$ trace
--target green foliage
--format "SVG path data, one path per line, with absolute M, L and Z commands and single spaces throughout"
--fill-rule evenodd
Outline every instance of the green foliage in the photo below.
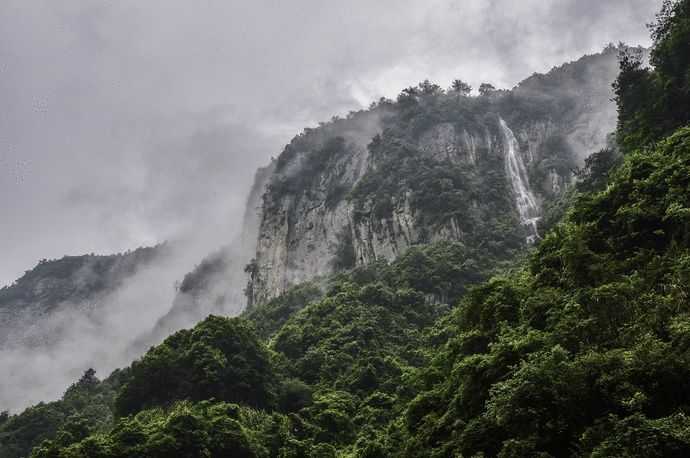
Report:
M 53 436 L 65 421 L 66 417 L 61 405 L 54 403 L 41 403 L 23 411 L 20 415 L 9 417 L 2 425 L 0 431 L 0 454 L 3 458 L 19 456 L 28 452 L 44 438 Z
M 269 337 L 271 348 L 277 353 L 284 376 L 279 391 L 279 405 L 282 412 L 293 414 L 291 421 L 297 430 L 296 439 L 301 443 L 300 453 L 325 453 L 324 442 L 339 449 L 355 447 L 359 453 L 376 455 L 390 450 L 391 445 L 386 437 L 389 424 L 401 415 L 403 407 L 417 389 L 412 372 L 432 359 L 432 348 L 449 337 L 444 330 L 451 308 L 447 304 L 455 304 L 469 286 L 488 277 L 511 254 L 503 253 L 504 257 L 491 256 L 483 249 L 471 249 L 458 242 L 442 242 L 409 250 L 389 265 L 379 264 L 336 273 L 326 281 L 325 296 L 317 301 L 315 287 L 309 284 L 292 288 L 274 300 L 251 309 L 244 315 Z M 276 326 L 276 316 L 280 316 L 280 326 Z
M 194 401 L 212 398 L 225 401 L 245 403 L 250 406 L 269 407 L 275 403 L 274 386 L 275 382 L 270 354 L 251 325 L 244 319 L 209 316 L 192 329 L 179 331 L 166 339 L 162 344 L 149 350 L 145 356 L 135 362 L 123 372 L 123 386 L 116 400 L 116 411 L 121 415 L 132 414 L 148 408 L 168 405 L 175 401 L 188 399 Z
M 279 296 L 269 301 L 258 306 L 251 307 L 244 313 L 244 317 L 251 321 L 255 328 L 263 338 L 267 338 L 272 335 L 283 326 L 290 317 L 303 308 L 309 303 L 320 298 L 323 294 L 320 287 L 316 281 L 302 283 L 290 288 Z
M 278 196 L 288 194 L 298 195 L 304 192 L 310 192 L 316 180 L 328 166 L 344 156 L 349 151 L 345 140 L 341 135 L 325 139 L 318 135 L 308 135 L 310 131 L 305 135 L 297 137 L 286 147 L 277 160 L 275 177 L 268 185 L 268 194 Z M 329 190 L 327 197 L 328 205 L 333 206 L 345 193 L 343 188 L 336 183 Z M 323 144 L 317 143 L 323 140 Z
M 45 458 L 57 456 L 82 457 L 135 457 L 139 456 L 156 457 L 212 457 L 221 456 L 244 457 L 263 457 L 276 456 L 277 444 L 284 442 L 288 434 L 286 417 L 276 414 L 270 414 L 230 403 L 204 401 L 196 404 L 184 402 L 174 404 L 169 410 L 152 409 L 124 418 L 111 430 L 87 436 L 85 431 L 73 426 L 61 429 L 56 439 L 45 442 L 32 451 L 31 458 Z
M 690 126 L 679 131 L 650 150 L 639 150 L 627 155 L 603 190 L 578 194 L 568 218 L 543 239 L 532 256 L 528 270 L 513 278 L 496 278 L 469 291 L 457 313 L 454 336 L 423 378 L 433 387 L 417 395 L 406 412 L 407 453 L 425 449 L 425 456 L 443 456 L 450 453 L 513 456 L 565 456 L 577 450 L 579 455 L 681 456 L 690 450 L 688 431 L 690 356 L 688 341 L 690 306 L 684 280 L 688 274 L 690 227 L 685 209 L 690 207 Z M 632 444 L 625 437 L 638 437 Z
M 585 193 L 590 193 L 604 189 L 610 180 L 609 174 L 621 163 L 622 157 L 619 151 L 614 148 L 607 148 L 594 153 L 585 159 L 585 164 L 583 168 L 577 171 L 578 181 L 576 185 L 578 191 Z
M 94 369 L 88 369 L 78 382 L 70 386 L 60 400 L 48 403 L 40 403 L 23 411 L 17 415 L 2 415 L 0 423 L 0 457 L 5 458 L 26 456 L 32 448 L 44 440 L 55 437 L 61 429 L 70 430 L 75 435 L 77 429 L 93 431 L 113 426 L 112 404 L 118 385 L 118 371 L 102 382 L 96 378 Z
M 459 94 L 463 95 L 467 95 L 471 92 L 472 88 L 470 85 L 459 79 L 455 79 L 452 83 L 451 88 L 451 90 Z
M 484 249 L 470 248 L 459 242 L 441 242 L 421 247 L 413 247 L 402 255 L 389 267 L 382 270 L 381 279 L 388 285 L 398 288 L 409 288 L 427 295 L 432 295 L 439 301 L 443 303 L 454 304 L 463 296 L 468 286 L 475 284 L 488 277 L 490 272 L 497 267 L 502 259 L 506 260 L 512 258 L 511 253 L 504 253 L 504 256 L 493 256 Z
M 490 83 L 483 83 L 479 86 L 478 90 L 481 95 L 487 95 L 495 91 L 497 89 Z
M 638 147 L 657 141 L 670 134 L 678 128 L 690 122 L 690 71 L 690 59 L 687 50 L 690 45 L 690 1 L 684 0 L 672 2 L 667 0 L 653 25 L 652 37 L 654 44 L 649 60 L 654 69 L 643 68 L 641 56 L 632 51 L 621 55 L 621 72 L 615 84 L 616 99 L 619 111 L 618 137 L 624 151 L 631 151 Z
M 203 259 L 199 265 L 195 267 L 193 271 L 186 274 L 183 279 L 179 287 L 179 292 L 182 293 L 192 294 L 207 290 L 214 276 L 221 274 L 227 271 L 229 265 L 228 253 L 223 249 Z
M 572 206 L 577 193 L 577 188 L 580 184 L 579 182 L 575 185 L 568 188 L 552 203 L 548 206 L 540 220 L 538 222 L 538 234 L 546 234 L 552 230 L 557 224 L 565 219 Z

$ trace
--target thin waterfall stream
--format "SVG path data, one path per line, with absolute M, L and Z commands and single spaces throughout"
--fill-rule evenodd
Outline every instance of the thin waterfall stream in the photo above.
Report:
M 524 162 L 519 152 L 519 145 L 511 129 L 508 127 L 503 119 L 499 117 L 499 120 L 505 142 L 505 164 L 507 173 L 516 201 L 516 206 L 522 222 L 527 232 L 527 243 L 530 244 L 534 242 L 538 236 L 537 226 L 538 222 L 541 217 L 540 210 L 537 200 L 530 186 L 526 169 Z

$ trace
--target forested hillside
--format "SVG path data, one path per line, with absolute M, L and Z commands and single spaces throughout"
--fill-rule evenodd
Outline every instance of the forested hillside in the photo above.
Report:
M 129 366 L 99 381 L 90 370 L 57 402 L 35 406 L 18 415 L 0 416 L 0 456 L 67 457 L 166 456 L 309 457 L 450 456 L 557 457 L 565 456 L 686 457 L 690 452 L 690 149 L 690 0 L 666 3 L 653 26 L 652 68 L 644 67 L 636 50 L 624 50 L 614 90 L 619 113 L 615 144 L 590 156 L 578 174 L 578 181 L 552 211 L 547 231 L 524 257 L 509 249 L 488 250 L 482 244 L 443 239 L 410 247 L 390 262 L 380 260 L 352 267 L 342 266 L 329 274 L 288 288 L 275 298 L 255 305 L 238 318 L 209 316 L 192 329 L 176 332 Z

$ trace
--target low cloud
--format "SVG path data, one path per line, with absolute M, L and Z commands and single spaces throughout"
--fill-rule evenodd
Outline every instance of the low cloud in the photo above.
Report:
M 506 0 L 454 2 L 449 0 L 420 1 L 284 2 L 255 1 L 209 2 L 202 7 L 184 2 L 117 2 L 73 0 L 57 3 L 4 2 L 0 8 L 0 206 L 2 210 L 0 283 L 9 283 L 41 258 L 88 252 L 110 252 L 157 242 L 180 233 L 233 219 L 246 193 L 252 173 L 304 127 L 366 105 L 382 96 L 393 97 L 403 88 L 427 78 L 446 86 L 457 76 L 475 86 L 489 80 L 499 87 L 509 87 L 532 73 L 601 49 L 608 41 L 649 44 L 646 27 L 662 0 L 607 1 L 515 2 Z

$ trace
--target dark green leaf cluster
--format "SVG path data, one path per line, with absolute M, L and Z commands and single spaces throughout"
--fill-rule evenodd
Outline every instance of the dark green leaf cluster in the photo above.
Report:
M 327 165 L 347 152 L 345 139 L 339 135 L 325 140 L 324 144 L 316 147 L 305 145 L 306 152 L 299 150 L 295 140 L 288 145 L 279 157 L 276 166 L 276 176 L 269 186 L 269 192 L 280 194 L 290 193 L 298 195 L 302 192 L 307 191 L 311 188 L 316 178 L 326 169 Z M 288 165 L 292 165 L 294 170 L 289 169 Z
M 41 403 L 29 408 L 17 415 L 0 415 L 0 457 L 5 458 L 27 456 L 30 450 L 47 438 L 55 437 L 59 430 L 71 430 L 77 428 L 88 428 L 88 432 L 110 427 L 113 423 L 112 403 L 119 386 L 119 370 L 103 381 L 99 381 L 95 376 L 93 369 L 88 369 L 80 380 L 68 388 L 60 400 L 48 403 Z M 72 436 L 71 441 L 83 438 Z
M 179 331 L 166 339 L 163 343 L 149 350 L 146 355 L 132 364 L 130 368 L 124 370 L 122 376 L 123 385 L 116 399 L 115 408 L 118 415 L 128 415 L 151 407 L 166 406 L 178 400 L 190 400 L 195 401 L 213 398 L 224 401 L 238 402 L 257 407 L 271 407 L 275 402 L 274 386 L 275 381 L 269 353 L 253 327 L 245 320 L 238 318 L 229 319 L 211 315 L 197 325 L 194 329 Z
M 258 306 L 251 307 L 243 314 L 247 319 L 252 322 L 262 338 L 267 338 L 273 334 L 284 325 L 287 320 L 296 312 L 311 302 L 318 299 L 323 295 L 321 289 L 316 281 L 300 284 L 290 288 L 278 297 Z
M 168 409 L 155 408 L 124 418 L 110 431 L 96 432 L 84 425 L 73 424 L 62 428 L 55 439 L 45 442 L 31 452 L 31 458 L 50 458 L 60 456 L 83 457 L 230 457 L 247 458 L 277 456 L 278 445 L 284 443 L 289 436 L 286 417 L 278 414 L 270 414 L 243 406 L 222 402 L 203 401 L 196 404 L 185 402 L 176 403 Z
M 690 42 L 690 3 L 686 1 L 674 1 L 666 0 L 656 22 L 652 26 L 652 36 L 654 44 L 649 61 L 653 68 L 645 68 L 640 53 L 633 50 L 620 55 L 621 72 L 614 86 L 619 113 L 618 138 L 625 151 L 629 151 L 663 138 L 690 121 L 690 54 L 687 50 Z

